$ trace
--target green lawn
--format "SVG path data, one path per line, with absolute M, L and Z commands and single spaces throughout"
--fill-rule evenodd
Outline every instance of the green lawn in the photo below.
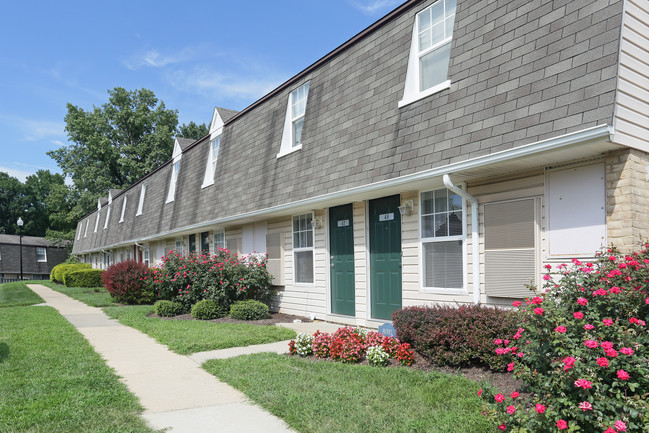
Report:
M 6 307 L 23 306 L 43 303 L 44 301 L 41 297 L 29 289 L 24 282 L 11 282 L 11 283 L 0 284 L 0 307 Z
M 210 360 L 202 366 L 209 372 L 243 392 L 252 400 L 284 420 L 293 428 L 302 433 L 366 433 L 434 432 L 445 433 L 480 433 L 493 431 L 493 425 L 484 417 L 480 415 L 481 403 L 477 395 L 479 385 L 463 377 L 424 372 L 406 368 L 383 368 L 304 359 L 265 353 L 222 360 Z
M 118 305 L 105 288 L 101 287 L 89 288 L 66 287 L 65 285 L 53 283 L 50 281 L 45 280 L 43 281 L 37 281 L 36 283 L 42 284 L 68 296 L 84 303 L 90 306 L 97 307 L 101 307 L 114 306 Z
M 2 309 L 0 316 L 0 432 L 68 432 L 143 433 L 152 431 L 138 415 L 142 411 L 138 401 L 126 388 L 81 335 L 66 320 L 50 307 L 12 307 Z
M 166 320 L 155 317 L 146 317 L 154 311 L 152 306 L 137 306 L 107 307 L 103 309 L 111 318 L 116 318 L 123 324 L 139 330 L 150 336 L 176 353 L 185 355 L 197 352 L 267 343 L 295 338 L 296 334 L 293 330 L 274 326 L 263 326 L 243 324 L 220 324 L 197 320 Z

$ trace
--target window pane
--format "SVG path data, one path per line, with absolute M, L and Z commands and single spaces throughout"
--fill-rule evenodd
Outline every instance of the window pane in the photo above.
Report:
M 454 15 L 449 17 L 445 20 L 445 38 L 452 37 L 454 21 L 455 20 L 455 16 Z
M 445 38 L 444 30 L 445 31 L 444 25 L 444 21 L 442 21 L 432 26 L 430 32 L 431 46 L 442 42 Z
M 447 204 L 447 200 L 448 194 L 446 189 L 441 189 L 434 192 L 435 201 L 434 199 L 434 209 L 435 213 L 446 212 L 448 209 Z
M 314 283 L 313 260 L 313 251 L 302 251 L 300 252 L 295 252 L 296 280 L 297 283 Z
M 450 52 L 451 44 L 450 42 L 425 55 L 420 58 L 420 90 L 422 91 L 432 87 L 445 81 L 448 76 L 448 68 L 450 57 Z
M 435 214 L 435 219 L 434 236 L 439 237 L 448 236 L 448 213 L 443 213 L 441 214 Z
M 457 236 L 462 235 L 463 228 L 462 223 L 462 211 L 458 211 L 450 213 L 449 218 L 449 236 Z
M 303 117 L 293 122 L 293 147 L 297 146 L 302 143 L 301 142 L 301 138 L 304 121 Z
M 462 208 L 462 200 L 461 196 L 450 191 L 449 192 L 449 210 L 461 210 Z
M 434 224 L 434 215 L 428 215 L 426 216 L 422 216 L 422 237 L 425 238 L 433 237 L 434 232 L 433 228 Z
M 446 242 L 433 242 L 423 244 L 424 266 L 424 277 L 425 287 L 446 288 L 452 288 L 459 289 L 463 287 L 462 245 L 462 241 L 450 241 Z
M 434 196 L 434 192 L 430 191 L 431 192 L 426 192 L 421 195 L 422 203 L 422 214 L 431 214 L 434 212 L 433 203 Z
M 456 0 L 446 0 L 445 3 L 445 8 L 446 8 L 445 12 L 445 16 L 448 17 L 455 14 L 456 10 Z
M 427 8 L 418 15 L 418 31 L 421 33 L 428 29 L 431 25 L 431 19 L 430 10 L 431 9 Z

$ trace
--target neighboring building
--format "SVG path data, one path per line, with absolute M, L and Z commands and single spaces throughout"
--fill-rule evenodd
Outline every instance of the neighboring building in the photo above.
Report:
M 392 311 L 402 306 L 441 303 L 507 304 L 530 293 L 524 284 L 540 284 L 543 265 L 590 258 L 599 247 L 612 244 L 627 252 L 649 237 L 649 68 L 647 48 L 649 12 L 645 3 L 634 1 L 547 1 L 409 1 L 239 113 L 215 108 L 209 135 L 189 145 L 177 140 L 172 159 L 122 192 L 109 194 L 108 200 L 79 221 L 73 252 L 98 268 L 129 257 L 154 264 L 167 251 L 200 251 L 225 246 L 238 254 L 269 253 L 269 267 L 280 290 L 277 307 L 284 312 L 373 327 L 389 319 Z
M 65 248 L 56 246 L 46 239 L 41 237 L 23 236 L 22 243 L 23 279 L 49 279 L 50 273 L 53 267 L 67 260 L 68 254 Z M 16 235 L 12 235 L 0 234 L 0 282 L 11 281 L 20 279 L 20 236 Z

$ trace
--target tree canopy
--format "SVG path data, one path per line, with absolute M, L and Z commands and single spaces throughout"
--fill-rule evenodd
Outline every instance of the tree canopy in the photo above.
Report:
M 185 138 L 197 140 L 203 137 L 209 133 L 209 128 L 205 123 L 201 124 L 197 124 L 192 121 L 188 124 L 183 124 L 178 128 L 178 132 L 177 136 Z

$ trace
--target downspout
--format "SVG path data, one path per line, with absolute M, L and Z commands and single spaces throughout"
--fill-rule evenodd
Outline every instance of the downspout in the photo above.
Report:
M 472 251 L 473 269 L 472 273 L 473 277 L 473 303 L 477 305 L 480 303 L 480 277 L 479 244 L 478 207 L 478 200 L 474 197 L 453 184 L 448 174 L 443 174 L 443 182 L 447 189 L 452 191 L 471 203 L 472 247 Z

